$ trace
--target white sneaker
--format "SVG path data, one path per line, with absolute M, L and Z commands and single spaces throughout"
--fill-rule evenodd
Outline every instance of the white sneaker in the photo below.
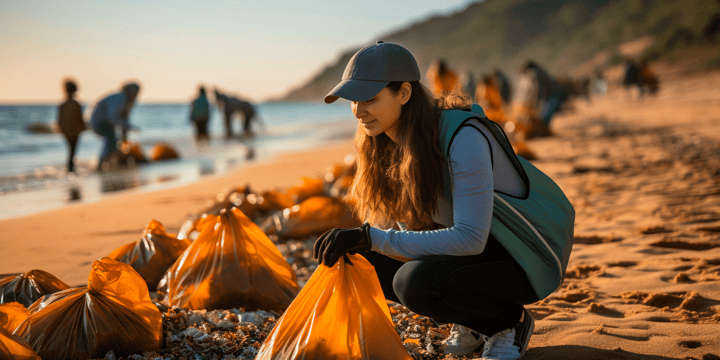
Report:
M 450 336 L 443 342 L 444 345 L 441 350 L 446 354 L 461 355 L 466 355 L 471 353 L 476 349 L 484 342 L 483 335 L 462 325 L 454 324 L 451 330 Z
M 531 336 L 534 329 L 534 321 L 527 310 L 524 309 L 523 319 L 515 327 L 501 331 L 491 337 L 483 336 L 485 344 L 482 354 L 482 359 L 505 360 L 516 360 L 521 358 L 524 354 L 527 348 Z

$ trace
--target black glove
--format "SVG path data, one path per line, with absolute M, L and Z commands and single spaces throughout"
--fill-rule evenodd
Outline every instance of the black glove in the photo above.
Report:
M 314 244 L 314 258 L 320 263 L 330 267 L 334 265 L 343 254 L 354 254 L 360 252 L 365 252 L 371 250 L 371 244 L 369 232 L 370 225 L 367 222 L 358 227 L 345 229 L 333 229 L 326 232 L 317 239 Z

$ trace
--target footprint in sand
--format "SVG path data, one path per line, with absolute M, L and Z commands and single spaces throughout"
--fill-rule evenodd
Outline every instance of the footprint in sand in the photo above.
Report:
M 691 349 L 701 347 L 702 345 L 703 344 L 699 341 L 691 340 L 686 340 L 678 342 L 678 346 Z
M 622 318 L 625 315 L 622 312 L 605 306 L 604 305 L 592 302 L 586 309 L 590 313 L 592 313 L 605 316 Z
M 558 300 L 567 302 L 572 303 L 582 302 L 583 300 L 590 299 L 593 295 L 592 291 L 585 289 L 581 289 L 579 290 L 565 291 L 553 296 L 551 296 L 550 300 Z
M 621 267 L 626 268 L 630 267 L 635 266 L 639 263 L 635 261 L 617 261 L 613 262 L 607 263 L 607 266 L 610 267 Z
M 691 241 L 680 239 L 666 238 L 649 244 L 656 247 L 678 249 L 685 250 L 706 250 L 715 248 L 720 246 L 720 241 L 705 240 Z
M 566 270 L 565 278 L 571 279 L 584 279 L 593 276 L 600 276 L 604 274 L 602 267 L 598 265 L 588 265 L 583 264 L 579 265 L 572 266 Z
M 672 282 L 679 283 L 693 283 L 694 281 L 685 273 L 678 273 L 672 280 Z
M 694 283 L 695 281 L 689 277 L 690 276 L 686 273 L 682 273 L 682 272 L 675 275 L 677 276 L 671 277 L 661 277 L 662 281 L 667 281 L 675 283 Z
M 720 303 L 720 301 L 703 297 L 694 292 L 647 293 L 637 291 L 635 292 L 626 292 L 619 295 L 615 295 L 610 297 L 624 299 L 630 304 L 641 304 L 657 308 L 664 312 L 673 314 L 671 321 L 695 323 L 699 322 L 714 323 L 720 322 L 719 311 L 717 307 Z
M 591 245 L 598 244 L 622 241 L 622 238 L 616 237 L 604 237 L 591 235 L 589 236 L 574 236 L 574 244 L 587 244 Z
M 675 231 L 671 229 L 661 225 L 657 225 L 655 226 L 649 226 L 638 229 L 638 232 L 642 234 L 646 234 L 647 235 L 652 234 L 669 233 Z
M 720 225 L 716 226 L 712 226 L 700 227 L 695 230 L 699 231 L 714 233 L 720 233 Z

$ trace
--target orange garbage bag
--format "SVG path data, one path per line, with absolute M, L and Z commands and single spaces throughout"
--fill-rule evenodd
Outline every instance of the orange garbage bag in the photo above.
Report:
M 412 358 L 405 349 L 393 325 L 388 307 L 373 266 L 362 255 L 350 255 L 350 265 L 342 258 L 332 267 L 320 265 L 300 293 L 281 317 L 266 339 L 256 356 L 255 360 L 328 359 L 378 359 L 391 360 L 398 359 L 411 360 Z
M 18 302 L 28 307 L 42 296 L 70 288 L 68 285 L 51 274 L 42 270 L 31 270 L 24 274 L 6 277 L 0 280 L 0 303 Z
M 185 251 L 168 271 L 158 286 L 158 290 L 165 292 L 170 305 L 198 310 L 205 309 L 209 311 L 217 309 L 243 308 L 247 311 L 260 309 L 267 310 L 284 310 L 292 301 L 298 293 L 298 285 L 295 273 L 276 247 L 260 228 L 239 210 L 235 208 L 229 211 L 222 211 L 219 216 L 209 215 L 203 218 L 198 224 L 200 235 Z
M 108 255 L 109 258 L 131 265 L 145 281 L 149 290 L 154 291 L 167 270 L 192 242 L 188 240 L 179 240 L 173 235 L 166 232 L 162 224 L 156 220 L 151 220 L 140 239 L 122 246 L 118 248 Z
M 0 305 L 0 326 L 12 333 L 24 320 L 30 316 L 28 309 L 21 304 L 16 302 L 9 303 Z
M 262 213 L 267 213 L 291 207 L 296 204 L 292 199 L 291 195 L 281 193 L 277 191 L 269 190 L 271 191 L 266 191 L 261 194 L 257 202 L 259 209 Z
M 303 239 L 313 235 L 320 235 L 326 231 L 335 228 L 346 228 L 359 226 L 362 222 L 356 218 L 347 204 L 337 198 L 326 196 L 315 196 L 305 200 L 300 204 L 276 213 L 271 216 L 262 224 L 262 228 L 265 233 L 269 235 L 277 235 L 284 238 L 295 239 Z
M 29 308 L 31 315 L 13 332 L 26 340 L 43 359 L 84 359 L 102 357 L 112 349 L 118 357 L 146 351 L 156 351 L 161 348 L 163 337 L 161 313 L 151 301 L 144 281 L 131 266 L 106 257 L 92 262 L 92 270 L 89 275 L 87 288 L 74 288 L 55 293 L 38 300 Z
M 313 178 L 303 177 L 298 181 L 296 186 L 288 189 L 287 194 L 291 196 L 291 197 L 295 203 L 299 203 L 310 197 L 324 194 L 324 190 L 325 186 L 324 181 L 318 178 Z
M 179 155 L 173 146 L 167 143 L 161 142 L 155 144 L 151 149 L 149 155 L 151 161 L 157 161 L 173 159 L 178 159 Z
M 333 197 L 339 198 L 343 198 L 348 193 L 354 179 L 354 175 L 349 175 L 347 176 L 343 176 L 335 180 L 330 187 L 328 194 Z
M 2 327 L 0 327 L 0 360 L 39 360 L 40 358 L 38 355 L 23 338 L 13 334 L 9 331 Z

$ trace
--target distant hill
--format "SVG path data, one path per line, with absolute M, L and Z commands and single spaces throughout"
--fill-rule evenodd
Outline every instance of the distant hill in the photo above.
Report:
M 487 0 L 469 5 L 465 9 L 446 16 L 437 16 L 392 32 L 378 39 L 403 45 L 414 54 L 423 74 L 434 59 L 442 57 L 457 72 L 471 71 L 476 79 L 483 73 L 498 67 L 513 78 L 521 63 L 531 58 L 548 69 L 551 73 L 578 76 L 591 73 L 596 67 L 618 64 L 624 56 L 644 57 L 649 60 L 672 59 L 683 56 L 682 49 L 694 46 L 703 46 L 707 49 L 720 49 L 720 46 L 710 46 L 703 36 L 703 31 L 717 32 L 712 23 L 720 18 L 720 0 Z M 314 78 L 290 91 L 280 99 L 286 101 L 319 101 L 341 78 L 345 64 L 362 45 L 340 55 L 335 63 L 319 70 Z M 702 58 L 700 66 L 720 66 L 720 50 L 710 50 L 718 52 Z M 720 41 L 720 33 L 714 38 Z

